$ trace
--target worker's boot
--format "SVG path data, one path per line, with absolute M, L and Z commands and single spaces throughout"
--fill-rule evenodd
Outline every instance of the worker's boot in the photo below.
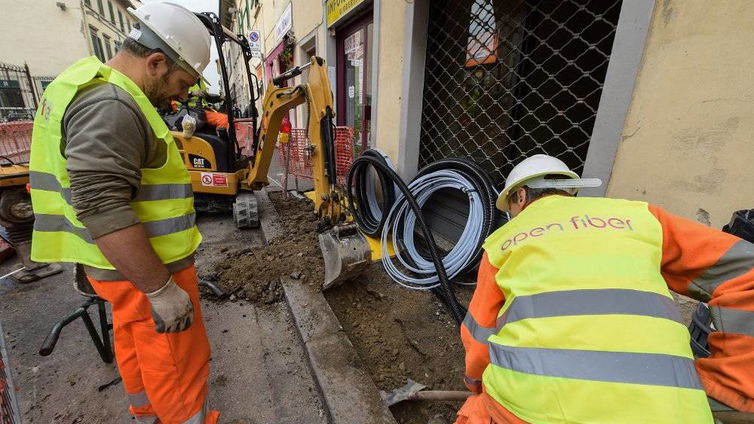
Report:
M 35 262 L 30 259 L 31 241 L 26 241 L 22 242 L 16 243 L 13 246 L 17 253 L 24 267 L 25 268 L 12 276 L 18 283 L 29 283 L 46 277 L 55 274 L 62 272 L 62 268 L 60 264 L 41 263 Z

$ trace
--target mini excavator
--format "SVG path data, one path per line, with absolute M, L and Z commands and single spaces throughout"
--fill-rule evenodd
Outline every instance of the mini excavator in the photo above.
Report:
M 232 209 L 237 228 L 253 228 L 259 225 L 257 206 L 253 191 L 269 185 L 268 175 L 283 118 L 295 107 L 305 105 L 308 111 L 307 131 L 309 142 L 306 151 L 311 160 L 314 185 L 314 207 L 319 219 L 319 240 L 325 263 L 325 289 L 358 274 L 370 262 L 371 250 L 365 237 L 358 232 L 356 224 L 347 220 L 346 196 L 336 184 L 336 169 L 333 119 L 334 115 L 333 98 L 325 61 L 318 57 L 312 57 L 309 63 L 295 67 L 274 78 L 263 99 L 261 123 L 257 130 L 258 112 L 255 105 L 260 89 L 257 79 L 251 73 L 248 65 L 251 55 L 247 39 L 221 26 L 218 17 L 211 13 L 196 13 L 214 39 L 218 50 L 227 42 L 235 43 L 242 51 L 251 100 L 249 118 L 240 119 L 234 117 L 233 97 L 227 94 L 222 109 L 228 116 L 229 126 L 226 130 L 198 131 L 190 138 L 184 137 L 182 132 L 176 131 L 181 116 L 163 116 L 170 127 L 191 177 L 197 211 L 223 209 Z M 251 127 L 246 133 L 251 136 L 248 150 L 242 153 L 236 123 L 240 122 Z M 222 53 L 219 57 L 224 93 L 231 93 L 225 60 Z M 285 82 L 301 74 L 305 68 L 309 68 L 307 81 L 297 86 L 283 87 Z

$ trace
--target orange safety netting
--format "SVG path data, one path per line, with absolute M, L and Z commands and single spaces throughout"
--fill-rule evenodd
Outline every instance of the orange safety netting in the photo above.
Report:
M 6 159 L 16 163 L 21 163 L 28 162 L 30 150 L 33 121 L 18 121 L 14 122 L 0 123 L 0 159 Z
M 299 128 L 295 128 L 291 130 L 290 142 L 283 144 L 278 142 L 277 147 L 279 149 L 278 162 L 281 168 L 285 168 L 285 160 L 289 148 L 290 152 L 290 158 L 288 170 L 288 174 L 299 178 L 312 179 L 311 158 L 307 148 L 310 143 L 306 129 Z M 346 177 L 354 158 L 354 132 L 353 128 L 344 126 L 335 127 L 334 136 L 336 168 L 338 184 L 345 184 Z

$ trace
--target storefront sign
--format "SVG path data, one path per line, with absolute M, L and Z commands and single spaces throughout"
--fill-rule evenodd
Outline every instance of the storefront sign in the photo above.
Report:
M 326 6 L 327 8 L 327 24 L 329 28 L 342 18 L 359 5 L 365 2 L 362 0 L 327 0 Z
M 290 2 L 281 16 L 278 20 L 274 28 L 276 42 L 280 41 L 285 35 L 292 27 L 292 11 Z

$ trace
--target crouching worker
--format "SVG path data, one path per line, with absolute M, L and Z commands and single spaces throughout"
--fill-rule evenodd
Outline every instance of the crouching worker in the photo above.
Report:
M 460 333 L 466 350 L 466 386 L 475 393 L 459 410 L 457 424 L 516 424 L 537 423 L 624 424 L 647 423 L 678 424 L 713 423 L 710 403 L 754 413 L 754 245 L 736 237 L 672 215 L 658 207 L 642 202 L 603 198 L 573 197 L 579 187 L 599 186 L 599 182 L 581 179 L 558 159 L 538 154 L 520 162 L 510 173 L 496 206 L 513 217 L 486 240 L 477 286 Z M 668 289 L 709 303 L 717 330 L 709 338 L 712 356 L 695 361 L 690 348 L 690 337 Z

